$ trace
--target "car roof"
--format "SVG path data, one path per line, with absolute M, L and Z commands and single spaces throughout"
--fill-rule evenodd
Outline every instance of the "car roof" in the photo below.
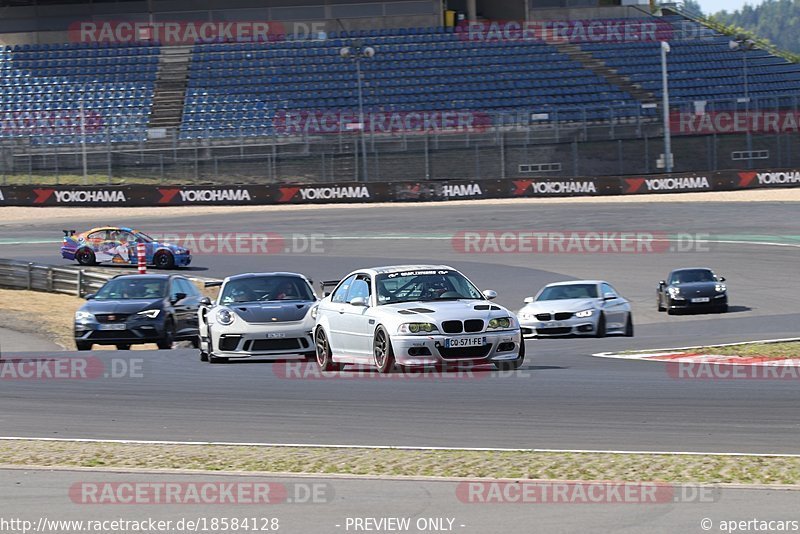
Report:
M 683 267 L 685 268 L 680 268 L 672 270 L 671 273 L 681 272 L 685 271 L 700 270 L 709 271 L 713 272 L 713 269 L 705 267 Z
M 87 234 L 99 231 L 108 230 L 125 231 L 133 233 L 136 233 L 137 231 L 133 229 L 128 227 L 108 226 L 102 226 L 100 227 L 96 227 L 86 231 Z
M 560 286 L 580 284 L 590 284 L 597 285 L 605 283 L 608 284 L 608 282 L 601 280 L 572 280 L 568 281 L 556 282 L 548 284 L 544 287 L 556 286 Z
M 404 265 L 383 266 L 373 267 L 357 270 L 352 272 L 366 272 L 374 275 L 379 274 L 385 274 L 410 271 L 444 270 L 457 270 L 447 265 L 410 264 Z
M 297 277 L 302 279 L 308 281 L 308 278 L 303 275 L 299 273 L 289 272 L 270 272 L 254 273 L 243 273 L 231 276 L 225 278 L 225 282 L 230 281 L 243 279 L 250 278 L 254 278 L 278 276 L 286 276 Z
M 186 278 L 181 275 L 175 274 L 164 274 L 155 273 L 151 274 L 130 274 L 118 275 L 113 278 L 113 280 L 126 279 L 166 279 L 177 277 Z

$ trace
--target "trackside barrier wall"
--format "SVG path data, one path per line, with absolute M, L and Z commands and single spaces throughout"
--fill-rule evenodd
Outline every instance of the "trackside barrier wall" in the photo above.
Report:
M 545 178 L 524 178 L 501 180 L 473 180 L 378 182 L 370 183 L 346 182 L 323 184 L 282 184 L 207 186 L 161 186 L 139 185 L 107 186 L 0 186 L 0 206 L 163 206 L 186 205 L 250 205 L 352 203 L 456 200 L 460 199 L 621 195 L 711 191 L 727 191 L 779 187 L 800 187 L 800 169 L 766 169 L 747 171 L 730 170 L 701 173 L 675 173 L 667 175 L 651 175 L 607 177 Z
M 57 267 L 26 262 L 0 259 L 0 287 L 15 289 L 31 290 L 55 293 L 62 293 L 82 297 L 87 294 L 94 293 L 116 275 L 85 271 L 81 269 Z

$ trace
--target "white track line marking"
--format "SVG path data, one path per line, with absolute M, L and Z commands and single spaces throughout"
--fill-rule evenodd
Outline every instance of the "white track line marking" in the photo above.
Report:
M 271 447 L 280 448 L 367 449 L 412 451 L 455 451 L 478 452 L 523 452 L 546 453 L 581 453 L 614 454 L 667 455 L 680 456 L 728 456 L 800 458 L 800 454 L 762 453 L 714 452 L 680 451 L 645 451 L 570 449 L 510 448 L 468 447 L 447 447 L 364 445 L 349 445 L 286 443 L 197 441 L 141 440 L 78 438 L 55 438 L 12 436 L 10 437 L 0 437 L 0 441 L 26 441 L 113 444 L 158 445 L 179 445 Z

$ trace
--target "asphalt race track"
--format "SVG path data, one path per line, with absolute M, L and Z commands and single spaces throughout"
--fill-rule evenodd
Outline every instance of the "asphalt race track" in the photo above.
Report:
M 284 250 L 268 255 L 196 253 L 188 275 L 220 277 L 245 271 L 289 270 L 302 272 L 316 280 L 335 279 L 358 267 L 399 263 L 446 263 L 462 270 L 481 288 L 497 290 L 499 303 L 516 310 L 545 283 L 573 278 L 606 278 L 634 304 L 635 338 L 528 340 L 526 364 L 516 373 L 485 372 L 433 378 L 379 378 L 371 373 L 354 373 L 350 378 L 328 379 L 286 377 L 286 364 L 251 362 L 214 365 L 199 362 L 196 350 L 94 352 L 110 369 L 115 358 L 141 367 L 141 374 L 92 380 L 37 381 L 2 381 L 0 424 L 4 436 L 382 445 L 784 453 L 798 453 L 800 391 L 796 380 L 700 380 L 671 378 L 663 364 L 593 358 L 592 352 L 667 347 L 799 336 L 798 288 L 800 229 L 796 203 L 522 204 L 451 206 L 436 204 L 239 213 L 234 208 L 223 216 L 187 216 L 153 221 L 127 218 L 122 210 L 117 220 L 93 220 L 90 211 L 77 209 L 69 227 L 81 230 L 103 224 L 130 225 L 152 233 L 268 232 L 283 235 L 290 250 L 292 234 L 323 236 L 323 252 Z M 460 253 L 451 238 L 460 231 L 653 232 L 666 237 L 678 234 L 710 234 L 712 241 L 680 252 L 672 241 L 649 253 Z M 731 299 L 730 314 L 671 316 L 655 311 L 655 286 L 671 268 L 708 265 L 727 278 Z M 63 225 L 43 221 L 32 224 L 0 223 L 0 257 L 61 265 L 58 246 Z M 49 353 L 3 354 L 7 358 L 37 358 Z
M 37 525 L 43 516 L 48 521 L 109 521 L 121 518 L 131 521 L 155 520 L 170 521 L 176 526 L 181 521 L 210 521 L 216 517 L 238 518 L 249 517 L 278 519 L 281 532 L 324 534 L 353 531 L 352 525 L 347 529 L 347 518 L 370 517 L 413 518 L 411 532 L 443 532 L 434 528 L 415 529 L 419 520 L 446 518 L 453 521 L 453 531 L 467 533 L 534 532 L 642 532 L 662 534 L 701 532 L 701 521 L 709 519 L 720 532 L 722 521 L 763 519 L 796 521 L 796 492 L 778 489 L 744 488 L 706 489 L 701 498 L 686 499 L 695 495 L 692 487 L 661 493 L 672 497 L 654 503 L 620 502 L 569 505 L 562 502 L 481 503 L 465 501 L 458 487 L 466 482 L 447 480 L 387 480 L 225 475 L 206 473 L 202 475 L 71 471 L 15 470 L 0 470 L 0 498 L 17 517 Z M 188 484 L 265 483 L 286 487 L 287 500 L 264 505 L 232 504 L 206 504 L 154 505 L 116 504 L 112 506 L 82 503 L 73 485 L 100 486 L 111 484 L 164 484 L 177 482 Z M 318 488 L 316 502 L 291 497 L 308 495 L 301 488 Z

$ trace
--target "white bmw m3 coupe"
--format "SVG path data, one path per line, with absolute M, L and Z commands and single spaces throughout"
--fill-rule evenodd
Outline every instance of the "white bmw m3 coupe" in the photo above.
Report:
M 492 363 L 499 369 L 516 369 L 523 363 L 525 350 L 518 322 L 514 313 L 489 301 L 497 296 L 493 291 L 481 291 L 459 271 L 444 265 L 404 265 L 361 269 L 353 272 L 340 281 L 334 290 L 312 309 L 315 320 L 314 335 L 317 362 L 323 370 L 339 370 L 343 364 L 373 365 L 382 373 L 390 372 L 397 366 L 428 366 L 459 362 Z

